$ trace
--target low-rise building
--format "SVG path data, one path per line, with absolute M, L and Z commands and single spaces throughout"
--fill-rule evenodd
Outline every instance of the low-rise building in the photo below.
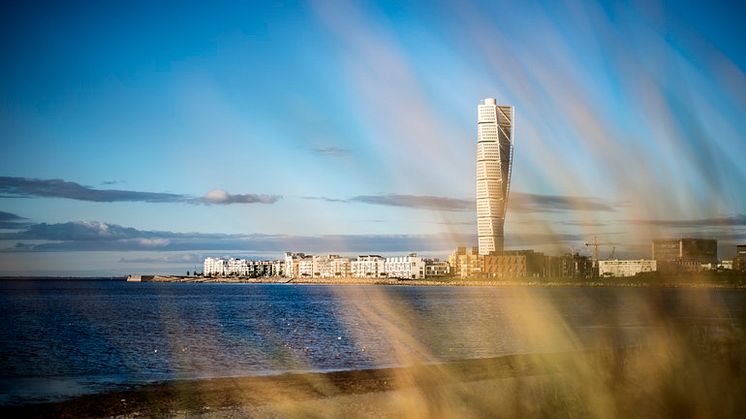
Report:
M 447 261 L 443 261 L 436 258 L 437 259 L 425 259 L 425 277 L 430 278 L 445 277 L 450 276 L 450 265 Z
M 294 277 L 305 278 L 313 276 L 314 270 L 314 263 L 313 256 L 308 255 L 302 258 L 297 261 L 298 268 L 297 273 Z
M 209 257 L 204 260 L 203 265 L 203 276 L 225 276 L 228 270 L 227 261 L 226 259 L 218 258 L 213 258 Z
M 520 278 L 531 277 L 536 278 L 545 276 L 545 257 L 543 253 L 535 252 L 532 250 L 512 250 L 514 251 L 492 252 L 484 257 L 482 270 L 485 276 L 492 278 Z
M 741 245 L 736 245 L 736 254 L 732 262 L 732 269 L 735 271 L 746 272 L 746 244 Z
M 344 277 L 349 277 L 350 273 L 350 259 L 345 257 L 341 257 L 337 255 L 325 255 L 323 256 L 313 256 L 313 277 L 325 278 Z
M 385 264 L 385 258 L 378 255 L 359 255 L 356 260 L 351 261 L 350 266 L 351 276 L 357 278 L 373 278 L 386 277 Z
M 574 253 L 568 253 L 561 256 L 545 256 L 544 276 L 550 278 L 574 278 L 578 279 L 585 278 L 592 278 L 594 272 L 593 263 L 590 257 Z
M 408 254 L 410 255 L 399 257 L 389 257 L 385 259 L 384 265 L 384 269 L 388 277 L 403 279 L 422 279 L 425 275 L 425 261 L 414 253 Z
M 227 260 L 227 275 L 232 276 L 249 276 L 250 267 L 250 261 L 243 259 L 237 259 L 231 258 Z
M 465 247 L 459 247 L 449 256 L 448 261 L 452 275 L 462 278 L 477 277 L 482 276 L 483 256 L 479 254 L 477 246 L 469 248 Z
M 272 276 L 280 277 L 285 276 L 284 270 L 285 268 L 285 264 L 284 260 L 274 260 L 276 261 L 272 261 Z
M 693 272 L 704 270 L 703 265 L 708 266 L 716 266 L 718 261 L 717 240 L 708 239 L 686 238 L 679 239 L 657 239 L 652 241 L 652 259 L 656 260 L 658 271 L 673 273 L 673 272 Z
M 600 277 L 629 277 L 634 276 L 640 273 L 649 272 L 655 272 L 657 269 L 657 264 L 656 260 L 641 259 L 633 260 L 621 260 L 616 259 L 612 260 L 602 260 L 598 261 L 599 273 Z
M 303 273 L 307 274 L 303 276 L 312 276 L 313 270 L 312 256 L 299 252 L 285 252 L 283 273 L 285 277 L 294 278 L 301 277 Z M 304 261 L 303 266 L 303 271 L 301 271 L 301 262 Z
M 717 265 L 716 269 L 719 270 L 733 270 L 733 260 L 723 260 Z
M 249 266 L 249 271 L 248 275 L 252 277 L 273 276 L 283 276 L 284 261 L 274 261 L 264 260 L 262 261 L 253 261 Z
M 215 258 L 207 257 L 203 263 L 203 276 L 222 277 L 234 276 L 243 277 L 281 276 L 283 263 L 279 261 L 239 259 L 235 258 Z

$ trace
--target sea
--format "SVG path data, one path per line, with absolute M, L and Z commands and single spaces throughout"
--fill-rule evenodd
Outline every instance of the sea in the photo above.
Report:
M 0 406 L 55 401 L 86 394 L 118 390 L 168 380 L 279 374 L 287 372 L 326 371 L 401 366 L 413 363 L 492 357 L 513 354 L 590 349 L 608 343 L 619 346 L 641 345 L 670 323 L 724 333 L 733 328 L 743 329 L 746 322 L 746 292 L 742 290 L 599 287 L 493 287 L 181 283 L 128 283 L 123 281 L 17 280 L 0 282 Z

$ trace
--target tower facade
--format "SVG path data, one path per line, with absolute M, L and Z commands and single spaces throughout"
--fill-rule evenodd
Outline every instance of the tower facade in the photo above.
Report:
M 487 254 L 493 251 L 502 251 L 504 244 L 504 223 L 508 200 L 513 154 L 514 130 L 514 106 L 498 105 L 494 98 L 487 98 L 478 107 L 477 140 L 476 173 L 476 194 L 477 216 L 478 242 L 479 254 Z

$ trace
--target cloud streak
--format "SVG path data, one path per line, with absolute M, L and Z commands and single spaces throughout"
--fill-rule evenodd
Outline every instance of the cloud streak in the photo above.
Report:
M 570 211 L 588 211 L 613 212 L 616 210 L 613 205 L 599 198 L 593 197 L 570 196 L 554 195 L 543 195 L 519 192 L 511 192 L 509 199 L 509 207 L 508 212 L 512 211 L 524 213 L 547 212 Z
M 15 177 L 0 177 L 0 198 L 24 198 L 35 197 L 72 199 L 82 201 L 106 203 L 117 202 L 175 203 L 206 204 L 225 205 L 230 204 L 250 204 L 254 203 L 271 204 L 282 198 L 278 195 L 231 194 L 221 189 L 214 189 L 202 197 L 197 198 L 189 195 L 182 194 L 151 192 L 133 191 L 113 189 L 97 189 L 60 179 L 38 179 Z
M 29 226 L 21 231 L 0 234 L 0 241 L 14 243 L 1 251 L 6 252 L 132 251 L 252 251 L 278 253 L 289 250 L 298 250 L 312 252 L 367 252 L 371 251 L 390 252 L 428 251 L 449 252 L 457 246 L 473 243 L 476 239 L 473 234 L 428 234 L 398 235 L 394 234 L 326 235 L 306 236 L 296 235 L 233 234 L 188 233 L 140 230 L 134 228 L 94 221 L 78 221 L 52 224 L 42 223 Z M 511 234 L 507 239 L 515 246 L 555 244 L 582 240 L 580 236 L 569 234 Z M 128 259 L 123 257 L 121 263 L 137 263 L 156 262 L 150 260 Z M 186 260 L 158 260 L 163 263 L 182 263 Z M 189 263 L 197 260 L 191 257 Z
M 435 210 L 446 211 L 466 211 L 474 209 L 474 201 L 466 199 L 421 195 L 385 194 L 387 195 L 361 195 L 349 199 L 348 202 L 388 206 Z
M 320 147 L 312 148 L 312 151 L 317 154 L 324 156 L 335 157 L 339 157 L 344 156 L 349 154 L 351 150 L 346 148 L 337 147 L 331 146 L 326 147 Z
M 469 211 L 474 210 L 475 204 L 474 200 L 424 195 L 394 194 L 382 194 L 380 195 L 361 195 L 346 199 L 317 196 L 306 196 L 301 198 L 306 199 L 319 200 L 334 203 L 358 203 L 405 208 L 435 210 L 436 211 Z
M 530 213 L 571 211 L 606 212 L 614 212 L 619 204 L 611 204 L 599 198 L 593 197 L 550 195 L 545 195 L 517 192 L 511 192 L 509 199 L 509 212 Z M 342 199 L 326 197 L 302 197 L 306 199 L 313 199 L 336 203 L 362 203 L 366 204 L 429 210 L 458 212 L 475 211 L 475 200 L 469 199 L 424 195 L 394 194 L 383 194 L 379 195 L 361 195 L 346 199 Z
M 733 216 L 709 218 L 682 220 L 665 220 L 661 219 L 651 220 L 632 220 L 631 223 L 645 225 L 668 227 L 674 228 L 703 227 L 739 227 L 746 226 L 746 214 L 738 214 Z
M 20 229 L 30 225 L 31 224 L 28 219 L 8 212 L 0 211 L 0 229 L 12 229 L 10 230 Z
M 191 253 L 189 254 L 181 254 L 167 255 L 159 257 L 146 257 L 126 258 L 124 257 L 120 258 L 119 263 L 132 264 L 202 264 L 204 257 L 198 254 Z
M 213 189 L 200 199 L 202 202 L 208 204 L 217 204 L 221 205 L 234 204 L 249 204 L 254 203 L 273 204 L 282 198 L 278 195 L 268 195 L 246 194 L 231 194 L 222 189 Z
M 53 224 L 42 223 L 32 225 L 21 231 L 10 233 L 0 233 L 0 240 L 17 243 L 13 246 L 3 249 L 3 251 L 125 251 L 148 250 L 171 251 L 247 250 L 279 253 L 286 250 L 298 249 L 315 252 L 342 251 L 352 252 L 376 250 L 397 251 L 446 250 L 453 248 L 452 238 L 436 235 L 325 235 L 313 236 L 241 234 L 180 233 L 164 231 L 149 231 L 94 221 L 88 222 L 79 221 Z M 463 240 L 472 240 L 465 236 Z

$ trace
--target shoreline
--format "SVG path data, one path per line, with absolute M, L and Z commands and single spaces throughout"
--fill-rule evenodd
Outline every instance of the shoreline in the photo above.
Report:
M 391 278 L 282 278 L 269 277 L 249 278 L 236 277 L 232 278 L 212 278 L 158 275 L 154 275 L 145 279 L 130 282 L 190 283 L 252 284 L 287 284 L 310 285 L 380 285 L 403 286 L 440 286 L 463 287 L 547 287 L 551 288 L 568 287 L 572 288 L 589 287 L 654 288 L 703 288 L 726 289 L 746 289 L 746 278 L 740 277 L 738 283 L 714 282 L 705 280 L 697 281 L 671 281 L 659 282 L 647 279 L 621 278 L 614 280 L 571 281 L 549 278 L 543 280 L 505 279 L 501 280 L 479 279 L 419 279 L 407 280 Z
M 465 278 L 417 279 L 413 280 L 390 278 L 332 278 L 232 277 L 211 278 L 174 275 L 134 275 L 113 277 L 35 276 L 0 276 L 0 282 L 28 281 L 51 282 L 55 281 L 116 282 L 190 283 L 201 284 L 268 284 L 313 285 L 368 285 L 454 287 L 553 288 L 690 288 L 711 289 L 746 289 L 746 275 L 715 275 L 709 274 L 676 276 L 668 275 L 663 278 L 647 278 L 629 277 L 625 278 L 584 280 L 580 279 L 572 280 L 564 278 L 547 278 L 528 280 L 524 278 L 500 279 Z M 141 280 L 132 280 L 131 277 L 141 277 Z
M 274 375 L 265 375 L 175 380 L 135 385 L 129 389 L 82 395 L 60 401 L 10 405 L 0 405 L 0 414 L 6 417 L 92 417 L 128 415 L 162 416 L 180 412 L 200 413 L 245 407 L 254 408 L 281 403 L 294 403 L 353 395 L 398 391 L 413 387 L 430 387 L 556 373 L 564 369 L 565 361 L 572 356 L 591 357 L 598 354 L 587 351 L 578 352 L 504 355 L 497 357 L 451 361 L 396 367 L 318 372 L 293 372 Z

